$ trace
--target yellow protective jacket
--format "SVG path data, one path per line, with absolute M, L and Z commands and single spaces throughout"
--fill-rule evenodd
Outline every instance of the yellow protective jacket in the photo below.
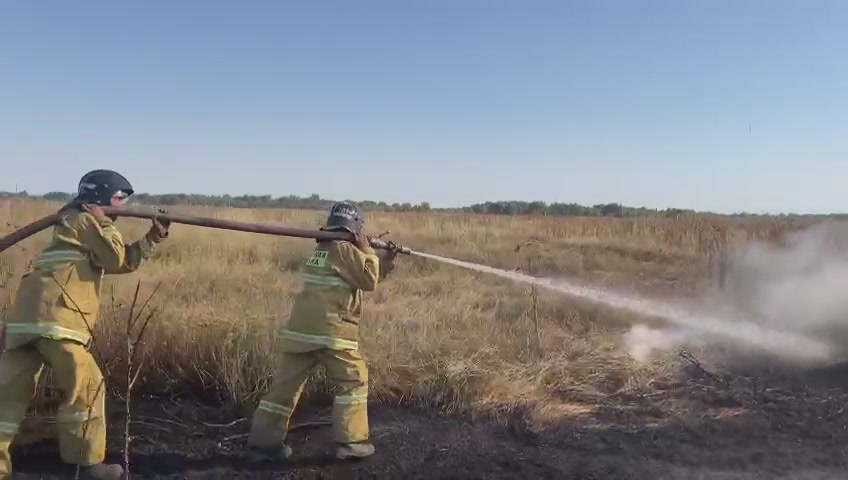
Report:
M 328 348 L 336 350 L 358 350 L 358 328 L 362 309 L 363 291 L 374 291 L 379 283 L 389 272 L 385 267 L 381 273 L 381 260 L 370 246 L 363 251 L 348 241 L 324 241 L 319 243 L 305 263 L 302 274 L 303 288 L 295 299 L 288 324 L 281 334 L 283 340 L 282 347 L 284 351 L 303 352 L 321 348 Z
M 98 320 L 101 301 L 101 283 L 104 274 L 123 274 L 135 271 L 153 252 L 155 244 L 150 234 L 130 245 L 125 245 L 121 234 L 107 217 L 100 222 L 90 213 L 71 210 L 64 212 L 54 228 L 52 241 L 33 261 L 21 280 L 7 323 L 6 350 L 26 344 L 36 338 L 68 339 L 88 345 L 91 330 Z

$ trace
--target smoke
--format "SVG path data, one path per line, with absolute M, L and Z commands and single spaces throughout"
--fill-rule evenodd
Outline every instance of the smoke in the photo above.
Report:
M 590 287 L 571 281 L 537 277 L 435 255 L 414 251 L 415 255 L 524 283 L 531 284 L 617 309 L 624 309 L 641 315 L 663 319 L 670 325 L 674 326 L 676 330 L 651 331 L 643 327 L 637 327 L 624 338 L 634 356 L 646 359 L 654 350 L 667 348 L 696 340 L 702 343 L 706 341 L 717 341 L 785 356 L 797 361 L 820 362 L 832 356 L 832 348 L 828 343 L 789 331 L 777 329 L 767 324 L 759 324 L 748 319 L 746 315 L 741 315 L 728 309 L 706 309 L 702 306 L 696 309 L 682 301 L 658 301 L 639 296 Z
M 829 352 L 816 358 L 818 364 L 842 360 L 848 352 L 848 224 L 837 222 L 827 222 L 787 236 L 781 245 L 752 242 L 732 254 L 724 291 L 707 300 L 713 310 L 752 322 L 767 331 L 778 331 L 799 336 L 829 347 Z M 636 358 L 645 359 L 658 350 L 668 350 L 698 341 L 716 345 L 716 338 L 709 338 L 697 330 L 652 330 L 641 326 L 631 330 L 624 338 L 625 347 Z M 810 356 L 809 345 L 798 342 L 785 342 L 771 352 L 784 359 L 797 362 Z M 759 339 L 749 338 L 751 344 Z
M 653 354 L 659 351 L 664 351 L 681 347 L 697 340 L 698 336 L 696 331 L 683 329 L 675 329 L 665 330 L 656 328 L 652 328 L 644 325 L 635 325 L 624 335 L 623 342 L 628 353 L 636 360 L 642 362 L 649 360 Z

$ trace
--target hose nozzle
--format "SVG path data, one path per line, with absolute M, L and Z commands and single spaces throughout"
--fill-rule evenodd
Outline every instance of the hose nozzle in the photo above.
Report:
M 369 242 L 372 248 L 392 251 L 398 253 L 406 254 L 410 254 L 413 252 L 410 248 L 402 246 L 392 241 L 385 241 L 378 238 L 369 238 Z

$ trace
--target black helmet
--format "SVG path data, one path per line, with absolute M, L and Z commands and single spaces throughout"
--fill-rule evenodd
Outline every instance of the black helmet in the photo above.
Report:
M 115 194 L 119 194 L 125 199 L 133 194 L 134 190 L 131 184 L 123 175 L 111 170 L 98 169 L 87 173 L 79 180 L 77 196 L 74 200 L 80 203 L 93 203 L 102 206 L 110 206 L 110 200 Z
M 319 230 L 328 231 L 346 230 L 352 233 L 356 233 L 360 231 L 364 223 L 364 219 L 356 206 L 350 203 L 344 202 L 339 202 L 334 204 L 326 221 L 324 226 Z

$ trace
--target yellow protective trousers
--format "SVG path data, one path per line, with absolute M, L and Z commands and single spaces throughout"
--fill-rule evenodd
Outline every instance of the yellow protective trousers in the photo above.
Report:
M 105 417 L 105 384 L 100 370 L 92 356 L 82 344 L 73 341 L 39 338 L 25 345 L 5 351 L 0 358 L 0 479 L 11 475 L 12 469 L 9 447 L 34 397 L 38 381 L 45 365 L 52 369 L 64 396 L 56 416 L 60 454 L 63 461 L 72 464 L 88 465 L 102 462 L 105 458 L 106 440 Z
M 279 449 L 288 431 L 290 419 L 302 392 L 310 371 L 320 363 L 325 367 L 328 380 L 341 390 L 335 397 L 333 407 L 333 425 L 334 441 L 341 443 L 349 443 L 368 440 L 369 430 L 367 412 L 368 374 L 366 365 L 358 350 L 334 350 L 326 348 L 303 352 L 283 352 L 275 369 L 274 382 L 268 393 L 262 398 L 254 415 L 247 445 L 268 449 Z

